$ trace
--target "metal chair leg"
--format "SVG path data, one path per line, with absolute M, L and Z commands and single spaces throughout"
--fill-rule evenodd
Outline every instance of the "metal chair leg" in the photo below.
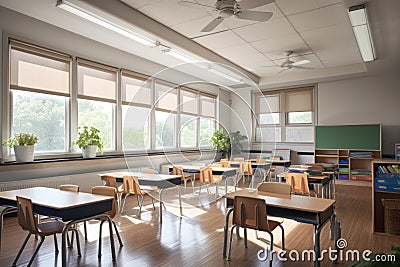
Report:
M 98 257 L 101 257 L 102 241 L 102 229 L 103 223 L 106 221 L 101 221 L 100 225 L 99 234 L 99 242 L 98 253 Z
M 153 197 L 150 196 L 152 201 L 153 209 L 154 210 L 155 210 L 155 206 Z
M 19 258 L 23 251 L 31 235 L 31 233 L 29 233 L 25 239 L 15 259 L 13 263 L 12 262 L 12 266 L 16 266 L 17 263 Z
M 54 239 L 55 253 L 58 253 L 59 252 L 57 238 L 55 233 L 53 236 Z
M 121 238 L 115 222 L 113 220 L 112 222 L 114 226 L 114 228 L 118 238 L 120 246 L 123 246 L 122 239 Z
M 76 239 L 77 250 L 78 252 L 78 257 L 79 257 L 83 256 L 81 254 L 80 241 L 78 231 L 77 229 L 73 230 L 74 233 L 75 231 Z
M 229 245 L 228 254 L 227 260 L 230 261 L 231 259 L 231 248 L 232 246 L 233 232 L 236 227 L 237 229 L 237 225 L 233 225 L 235 226 L 232 226 L 230 235 L 230 241 Z
M 43 236 L 42 235 L 40 242 L 37 247 L 27 266 L 30 267 L 32 265 L 33 261 L 37 254 L 44 241 L 45 237 Z
M 244 230 L 244 247 L 247 248 L 248 248 L 247 235 L 247 228 L 243 228 Z
M 285 250 L 285 234 L 283 226 L 281 224 L 277 225 L 281 228 L 282 236 L 282 250 Z
M 119 211 L 121 212 L 119 213 L 123 213 L 126 201 L 126 199 L 130 194 L 131 193 L 127 193 L 127 195 L 126 193 L 122 202 L 122 204 Z
M 87 238 L 87 228 L 86 221 L 84 221 L 84 228 L 85 240 L 89 240 Z

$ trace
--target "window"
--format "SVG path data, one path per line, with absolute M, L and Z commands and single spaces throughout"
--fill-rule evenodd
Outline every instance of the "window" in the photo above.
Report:
M 115 150 L 114 124 L 114 117 L 116 98 L 116 69 L 80 59 L 78 59 L 78 69 L 77 73 L 78 77 L 78 126 L 92 126 L 100 130 L 104 143 L 104 150 Z
M 66 152 L 68 148 L 66 136 L 67 131 L 66 127 L 67 115 L 67 110 L 70 92 L 70 65 L 72 60 L 69 56 L 56 52 L 22 43 L 15 40 L 10 39 L 10 67 L 11 111 L 12 116 L 11 119 L 11 134 L 22 132 L 33 133 L 39 137 L 39 142 L 35 147 L 35 152 Z
M 200 116 L 199 147 L 205 147 L 210 148 L 212 145 L 211 138 L 215 130 L 215 121 L 216 105 L 216 101 L 215 97 L 204 95 L 200 95 Z
M 260 142 L 314 142 L 314 108 L 313 97 L 314 89 L 310 87 L 297 89 L 267 92 L 254 94 L 254 101 L 256 116 L 254 121 L 255 127 L 255 141 Z
M 178 89 L 175 88 L 175 85 L 162 82 L 156 81 L 155 89 L 156 96 L 155 101 L 156 105 L 155 118 L 155 126 L 156 130 L 155 135 L 156 140 L 155 147 L 156 149 L 171 148 L 176 146 L 176 125 L 177 121 L 178 99 Z
M 198 92 L 194 92 L 187 89 L 180 88 L 180 109 L 181 113 L 180 120 L 180 132 L 179 130 L 180 146 L 183 147 L 197 147 L 197 134 L 199 107 L 199 96 Z
M 144 76 L 131 72 L 123 71 L 122 76 L 122 125 L 123 129 L 122 133 L 123 145 L 123 150 L 142 150 L 150 148 L 150 138 L 149 129 L 151 118 L 151 82 Z

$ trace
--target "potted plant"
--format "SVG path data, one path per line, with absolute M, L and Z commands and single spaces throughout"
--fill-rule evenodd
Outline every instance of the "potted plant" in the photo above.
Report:
M 230 140 L 228 136 L 229 135 L 224 134 L 223 129 L 219 129 L 221 130 L 214 132 L 213 136 L 211 138 L 212 144 L 213 142 L 213 148 L 218 151 L 216 152 L 221 152 L 222 154 L 222 158 L 226 158 L 229 156 L 230 144 Z
M 96 153 L 97 149 L 101 152 L 103 151 L 103 141 L 101 136 L 100 135 L 100 131 L 94 127 L 82 126 L 84 127 L 79 127 L 78 138 L 74 143 L 76 145 L 82 150 L 82 154 L 83 158 L 92 158 L 96 157 Z
M 14 149 L 16 162 L 32 162 L 34 159 L 34 145 L 39 142 L 37 141 L 39 140 L 37 136 L 33 134 L 25 133 L 15 133 L 14 136 L 3 142 L 3 145 L 7 146 Z
M 238 154 L 240 154 L 243 147 L 241 142 L 247 139 L 247 136 L 241 134 L 240 131 L 234 131 L 236 132 L 231 132 L 229 133 L 229 137 L 231 145 L 231 152 L 233 155 Z

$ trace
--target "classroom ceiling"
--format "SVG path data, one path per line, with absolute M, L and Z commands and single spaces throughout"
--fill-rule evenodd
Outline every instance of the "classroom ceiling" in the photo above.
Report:
M 81 0 L 115 17 L 139 28 L 151 36 L 157 37 L 164 44 L 190 55 L 195 55 L 212 62 L 217 62 L 239 70 L 257 84 L 265 88 L 287 84 L 338 79 L 362 74 L 371 71 L 393 70 L 399 63 L 399 35 L 395 34 L 399 26 L 399 0 L 368 0 L 368 4 L 371 28 L 378 59 L 374 62 L 365 64 L 360 55 L 347 13 L 348 7 L 366 2 L 359 0 L 277 0 L 273 3 L 265 5 L 253 10 L 273 12 L 273 16 L 268 22 L 257 22 L 237 19 L 232 17 L 224 20 L 216 29 L 208 33 L 202 33 L 201 29 L 212 19 L 215 14 L 179 5 L 177 0 Z M 161 54 L 159 50 L 141 46 L 132 42 L 128 42 L 122 37 L 55 7 L 56 0 L 36 0 L 32 1 L 14 0 L 0 0 L 0 5 L 92 39 L 158 63 L 165 66 L 176 66 L 180 61 Z M 304 70 L 291 69 L 282 73 L 279 64 L 285 59 L 283 51 L 295 51 L 290 59 L 294 61 L 307 59 L 311 62 L 305 66 L 311 68 Z M 202 74 L 191 65 L 179 70 L 204 79 L 209 73 Z M 213 6 L 215 0 L 192 0 L 200 3 Z

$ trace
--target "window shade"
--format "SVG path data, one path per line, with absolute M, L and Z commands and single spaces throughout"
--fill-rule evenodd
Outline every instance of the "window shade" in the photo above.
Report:
M 198 94 L 193 92 L 181 89 L 180 93 L 181 103 L 181 111 L 185 113 L 196 114 L 198 114 Z
M 131 103 L 142 104 L 147 106 L 151 106 L 151 85 L 147 78 L 142 77 L 138 77 L 127 75 L 123 73 L 122 78 L 122 98 L 123 104 L 127 104 Z
M 201 111 L 200 113 L 202 116 L 215 117 L 215 98 L 205 96 L 201 96 L 200 99 L 201 107 Z
M 286 107 L 285 111 L 288 112 L 312 111 L 313 103 L 313 97 L 312 90 L 302 90 L 304 91 L 299 91 L 287 92 L 285 95 L 285 105 Z
M 176 111 L 178 106 L 178 104 L 177 89 L 175 89 L 175 85 L 171 84 L 161 83 L 156 83 L 156 96 L 155 100 L 159 109 L 162 109 L 172 111 Z
M 257 95 L 256 100 L 256 107 L 257 113 L 275 113 L 280 111 L 280 96 L 275 94 L 273 95 Z
M 96 66 L 91 66 L 87 64 L 83 64 L 78 62 L 78 98 L 95 99 L 97 98 L 111 102 L 116 102 L 116 72 L 109 70 L 105 69 L 101 69 Z

